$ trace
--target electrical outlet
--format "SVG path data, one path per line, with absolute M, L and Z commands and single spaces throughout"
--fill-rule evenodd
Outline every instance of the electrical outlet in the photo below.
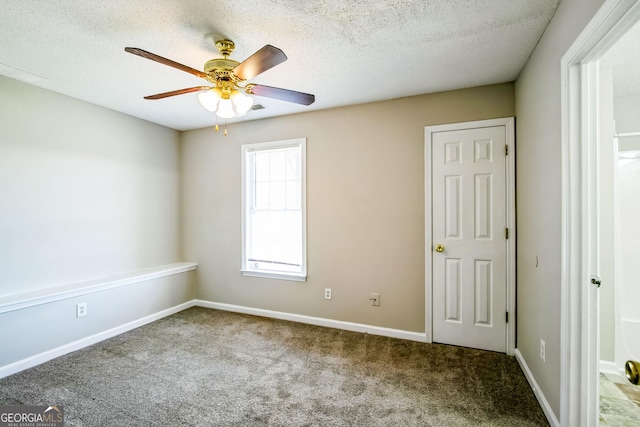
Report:
M 546 352 L 545 343 L 541 338 L 540 343 L 540 356 L 544 363 L 545 361 L 546 363 Z
M 380 294 L 378 293 L 371 293 L 369 298 L 372 302 L 372 306 L 380 306 Z
M 329 288 L 325 288 L 325 292 L 324 297 L 325 299 L 330 300 L 332 299 L 332 290 Z
M 87 303 L 85 302 L 81 303 L 78 303 L 76 306 L 76 317 L 78 318 L 83 317 L 87 315 Z

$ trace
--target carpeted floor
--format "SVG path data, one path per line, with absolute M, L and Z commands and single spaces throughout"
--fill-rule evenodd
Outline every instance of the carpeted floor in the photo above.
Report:
M 433 426 L 549 426 L 544 415 L 514 358 L 502 354 L 435 344 L 426 344 L 201 308 L 192 308 L 103 342 L 0 380 L 0 405 L 64 405 L 66 426 Z

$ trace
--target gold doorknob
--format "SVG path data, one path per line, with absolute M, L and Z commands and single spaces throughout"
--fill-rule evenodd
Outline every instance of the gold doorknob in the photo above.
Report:
M 435 249 L 436 252 L 443 252 L 444 250 L 444 246 L 441 244 L 436 244 Z

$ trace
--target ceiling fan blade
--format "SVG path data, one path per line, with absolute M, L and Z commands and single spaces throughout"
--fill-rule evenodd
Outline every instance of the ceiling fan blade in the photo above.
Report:
M 158 94 L 143 97 L 144 99 L 155 100 L 169 97 L 178 95 L 206 90 L 211 88 L 208 86 L 198 86 L 196 87 L 186 88 Z
M 171 60 L 149 52 L 138 48 L 130 47 L 125 47 L 125 51 L 134 54 L 172 67 L 189 73 L 205 79 L 209 76 L 203 72 Z
M 274 87 L 256 84 L 251 85 L 247 85 L 246 90 L 247 93 L 265 97 L 272 98 L 304 105 L 311 105 L 315 100 L 315 95 Z
M 233 69 L 233 73 L 242 80 L 248 80 L 287 60 L 287 57 L 281 49 L 270 45 L 266 45 L 256 52 Z

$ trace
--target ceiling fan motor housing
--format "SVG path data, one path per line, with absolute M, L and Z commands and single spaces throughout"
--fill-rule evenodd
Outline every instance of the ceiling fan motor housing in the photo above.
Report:
M 218 77 L 226 77 L 231 78 L 231 71 L 239 65 L 239 62 L 230 59 L 224 58 L 216 58 L 210 60 L 205 63 L 204 68 L 204 72 L 210 75 Z

